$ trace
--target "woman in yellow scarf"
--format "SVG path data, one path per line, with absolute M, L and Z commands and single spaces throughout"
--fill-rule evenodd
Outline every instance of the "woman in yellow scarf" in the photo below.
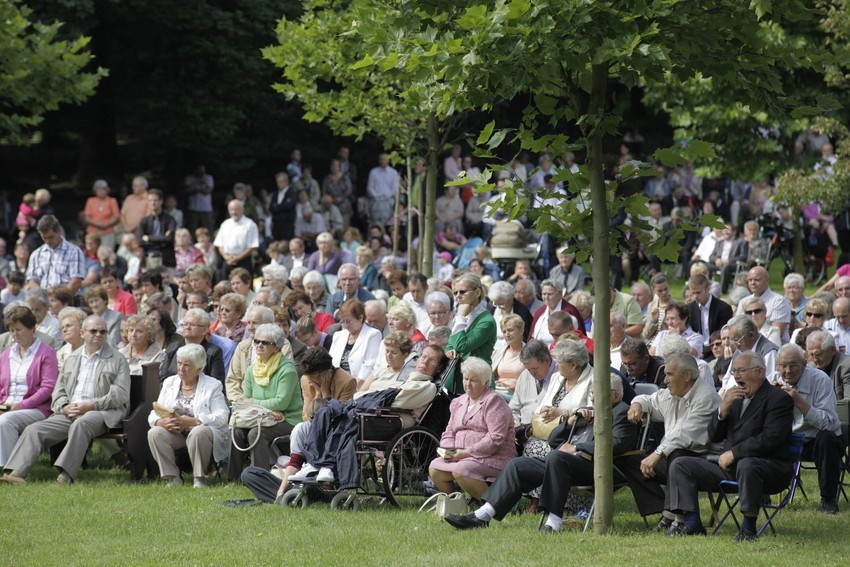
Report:
M 243 404 L 254 405 L 269 409 L 277 421 L 273 426 L 248 428 L 233 428 L 234 442 L 231 446 L 227 478 L 232 481 L 239 479 L 244 465 L 246 454 L 250 454 L 250 461 L 253 466 L 268 468 L 270 453 L 269 449 L 271 441 L 277 437 L 289 434 L 293 428 L 302 418 L 302 396 L 298 377 L 292 360 L 282 356 L 281 351 L 285 338 L 282 330 L 276 324 L 262 324 L 255 329 L 253 341 L 256 357 L 254 363 L 249 366 L 246 372 L 243 384 Z M 254 445 L 248 453 L 238 450 L 235 445 L 243 447 Z

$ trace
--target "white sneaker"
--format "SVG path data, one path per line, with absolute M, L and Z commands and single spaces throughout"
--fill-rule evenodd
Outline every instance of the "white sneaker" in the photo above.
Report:
M 193 486 L 195 488 L 205 488 L 207 487 L 207 483 L 204 477 L 194 477 Z
M 333 472 L 330 468 L 326 467 L 322 467 L 318 473 L 316 478 L 317 482 L 334 482 L 335 478 Z
M 299 471 L 289 476 L 288 479 L 289 481 L 302 482 L 308 479 L 308 477 L 317 473 L 320 470 L 306 462 Z

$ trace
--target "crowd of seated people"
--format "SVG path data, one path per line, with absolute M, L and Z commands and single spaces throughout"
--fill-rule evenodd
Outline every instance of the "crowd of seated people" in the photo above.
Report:
M 759 247 L 761 216 L 772 213 L 769 186 L 703 188 L 686 168 L 664 171 L 647 185 L 647 214 L 662 231 L 678 218 L 713 211 L 727 219 L 724 229 L 696 234 L 674 268 L 644 254 L 623 255 L 627 278 L 612 269 L 610 316 L 598 321 L 585 273 L 568 247 L 553 247 L 551 264 L 519 261 L 507 269 L 494 264 L 486 241 L 495 226 L 475 215 L 487 198 L 451 186 L 439 200 L 434 264 L 443 277 L 429 279 L 409 268 L 406 257 L 389 254 L 393 170 L 383 156 L 369 176 L 366 239 L 354 225 L 351 167 L 338 159 L 320 189 L 303 165 L 275 175 L 276 191 L 256 198 L 242 183 L 224 204 L 229 216 L 219 225 L 182 227 L 182 215 L 140 176 L 121 207 L 110 201 L 108 184 L 96 182 L 82 246 L 78 246 L 47 207 L 21 236 L 6 264 L 0 362 L 0 483 L 23 484 L 45 449 L 65 442 L 54 464 L 59 484 L 78 482 L 92 441 L 120 424 L 130 410 L 130 379 L 152 364 L 161 384 L 156 406 L 150 409 L 148 443 L 162 479 L 176 486 L 188 472 L 194 487 L 203 488 L 212 469 L 222 466 L 230 482 L 241 480 L 263 501 L 276 501 L 298 480 L 351 481 L 351 457 L 329 450 L 329 415 L 366 400 L 398 396 L 414 405 L 415 416 L 435 397 L 438 382 L 452 400 L 440 438 L 443 453 L 427 465 L 435 488 L 443 493 L 461 489 L 478 502 L 474 514 L 448 519 L 457 528 L 484 527 L 513 508 L 524 493 L 546 515 L 545 531 L 562 530 L 565 507 L 577 514 L 586 503 L 569 495 L 571 485 L 588 484 L 587 453 L 592 454 L 593 330 L 610 325 L 612 402 L 616 451 L 632 448 L 642 418 L 665 423 L 655 451 L 622 467 L 642 515 L 662 513 L 659 529 L 672 536 L 705 533 L 696 495 L 726 478 L 761 487 L 742 494 L 740 540 L 753 539 L 761 496 L 788 479 L 787 441 L 791 432 L 806 435 L 806 457 L 817 464 L 822 512 L 838 512 L 838 479 L 844 442 L 836 412 L 837 400 L 850 398 L 850 267 L 844 266 L 817 292 L 807 297 L 804 276 L 792 273 L 772 289 L 768 269 L 752 252 Z M 261 427 L 230 427 L 232 408 L 266 409 L 274 424 Z M 290 450 L 280 479 L 270 473 L 273 440 L 288 436 Z M 547 179 L 527 160 L 513 169 L 532 189 L 542 188 Z M 452 262 L 470 238 L 482 239 L 466 269 L 453 269 Z M 468 167 L 454 150 L 444 164 L 446 177 Z M 99 447 L 118 464 L 128 459 L 121 445 Z M 742 208 L 742 195 L 758 195 L 762 208 Z M 180 471 L 179 451 L 189 451 L 190 469 Z M 540 156 L 548 171 L 565 165 Z M 442 371 L 453 358 L 459 362 L 444 377 Z M 193 183 L 206 183 L 207 174 L 196 173 Z

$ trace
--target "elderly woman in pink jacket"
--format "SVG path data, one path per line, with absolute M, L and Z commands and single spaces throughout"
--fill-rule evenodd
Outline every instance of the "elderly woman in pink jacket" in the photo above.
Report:
M 44 419 L 51 413 L 50 408 L 51 398 L 58 375 L 58 366 L 56 354 L 52 347 L 41 342 L 35 335 L 36 320 L 32 311 L 26 306 L 11 306 L 4 311 L 4 322 L 14 341 L 12 345 L 0 355 L 0 470 L 5 465 L 23 429 L 31 424 Z
M 511 410 L 502 396 L 490 388 L 492 369 L 488 363 L 478 357 L 470 357 L 461 364 L 461 371 L 465 393 L 451 402 L 448 426 L 441 439 L 440 455 L 430 463 L 429 474 L 438 490 L 448 493 L 453 491 L 455 482 L 464 492 L 479 500 L 487 490 L 487 482 L 492 482 L 511 458 L 516 456 L 515 442 Z

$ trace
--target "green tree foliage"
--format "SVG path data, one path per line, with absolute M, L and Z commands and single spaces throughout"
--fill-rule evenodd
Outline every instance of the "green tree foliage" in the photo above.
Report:
M 82 37 L 64 40 L 58 37 L 62 24 L 58 22 L 48 24 L 32 21 L 30 9 L 13 0 L 0 0 L 0 100 L 0 144 L 26 144 L 31 142 L 36 129 L 43 122 L 45 113 L 57 109 L 63 103 L 79 104 L 91 96 L 106 71 L 101 68 L 88 72 L 83 72 L 93 58 L 87 50 L 90 38 Z
M 345 0 L 306 0 L 303 4 L 303 14 L 297 18 L 281 18 L 277 28 L 277 44 L 263 50 L 264 56 L 284 72 L 274 88 L 289 100 L 296 100 L 304 107 L 304 120 L 325 123 L 337 134 L 362 139 L 367 133 L 379 137 L 387 150 L 397 152 L 401 158 L 410 158 L 418 154 L 427 156 L 428 169 L 426 195 L 423 203 L 425 222 L 420 233 L 422 271 L 431 276 L 434 243 L 433 234 L 438 157 L 460 115 L 452 108 L 441 107 L 440 101 L 430 97 L 433 76 L 424 81 L 410 75 L 387 73 L 395 66 L 392 57 L 376 66 L 371 54 L 371 45 L 364 42 L 360 23 L 359 5 Z M 412 87 L 421 95 L 414 103 L 406 95 Z
M 734 88 L 741 101 L 755 111 L 783 105 L 783 74 L 799 64 L 788 61 L 792 56 L 806 59 L 806 52 L 786 54 L 761 38 L 772 25 L 807 16 L 804 6 L 796 0 L 754 0 L 749 3 L 732 0 L 707 2 L 634 0 L 626 2 L 605 1 L 505 0 L 463 2 L 436 0 L 425 3 L 409 0 L 386 2 L 356 1 L 358 31 L 371 46 L 367 61 L 388 73 L 409 78 L 402 96 L 412 105 L 421 100 L 420 84 L 429 84 L 428 96 L 445 108 L 491 108 L 498 100 L 513 100 L 524 93 L 533 95 L 523 123 L 515 130 L 490 128 L 478 138 L 490 150 L 511 139 L 527 150 L 561 153 L 578 146 L 585 149 L 587 158 L 578 176 L 564 172 L 555 179 L 566 182 L 571 194 L 538 216 L 537 229 L 560 238 L 587 237 L 592 247 L 597 322 L 609 320 L 608 259 L 624 227 L 609 227 L 610 213 L 623 209 L 633 214 L 641 212 L 640 198 L 617 194 L 617 172 L 604 170 L 602 140 L 617 134 L 622 110 L 610 97 L 614 84 L 631 89 L 672 80 L 684 82 L 699 77 L 711 78 L 713 89 Z M 594 385 L 597 441 L 596 454 L 597 532 L 609 530 L 612 517 L 608 325 L 595 325 Z M 525 211 L 531 196 L 519 186 L 507 186 L 503 197 L 512 215 Z M 590 207 L 582 211 L 566 200 L 589 189 Z M 621 179 L 639 172 L 641 164 L 628 164 L 619 171 Z M 703 144 L 691 144 L 692 158 L 711 154 Z M 569 125 L 578 126 L 579 137 L 567 135 Z M 681 159 L 672 153 L 661 153 L 662 161 Z

